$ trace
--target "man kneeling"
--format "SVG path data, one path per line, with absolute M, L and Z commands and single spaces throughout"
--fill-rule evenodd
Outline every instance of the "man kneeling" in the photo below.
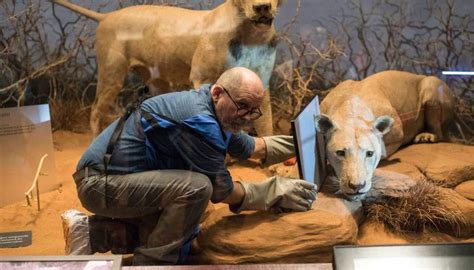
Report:
M 316 197 L 316 187 L 310 182 L 273 177 L 255 185 L 241 181 L 233 182 L 224 161 L 226 153 L 239 159 L 256 158 L 262 159 L 265 166 L 280 162 L 295 154 L 291 136 L 252 137 L 241 131 L 242 127 L 261 116 L 259 107 L 263 99 L 263 86 L 258 76 L 246 68 L 232 68 L 223 73 L 215 84 L 196 90 L 172 93 L 149 98 L 128 111 L 122 118 L 114 122 L 95 139 L 80 160 L 74 178 L 81 203 L 88 210 L 97 215 L 90 216 L 75 210 L 69 210 L 62 215 L 66 242 L 66 253 L 71 254 L 92 254 L 96 252 L 134 253 L 133 265 L 184 263 L 191 241 L 199 233 L 199 221 L 209 201 L 227 203 L 233 212 L 238 213 L 243 210 L 266 210 L 273 209 L 303 211 L 309 210 Z M 141 230 L 151 225 L 152 230 Z

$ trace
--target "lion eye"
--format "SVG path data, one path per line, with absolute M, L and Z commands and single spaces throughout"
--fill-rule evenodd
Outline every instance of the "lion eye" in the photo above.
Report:
M 345 157 L 345 151 L 341 150 L 337 150 L 339 151 L 336 151 L 336 155 L 340 157 Z
M 374 154 L 374 152 L 372 151 L 367 151 L 366 154 L 367 157 L 372 157 Z

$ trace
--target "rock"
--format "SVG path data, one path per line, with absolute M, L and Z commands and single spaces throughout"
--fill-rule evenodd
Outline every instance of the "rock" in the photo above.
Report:
M 270 173 L 268 168 L 260 168 L 260 161 L 256 160 L 242 160 L 244 161 L 239 161 L 233 164 L 228 164 L 228 168 L 231 168 L 231 175 L 234 180 L 241 180 L 246 182 L 255 183 L 260 182 L 269 177 L 274 176 Z
M 357 245 L 377 245 L 398 244 L 421 243 L 439 243 L 454 242 L 458 242 L 462 239 L 457 238 L 445 233 L 437 232 L 433 231 L 425 232 L 421 234 L 417 233 L 399 233 L 393 232 L 389 230 L 382 224 L 369 220 L 359 227 L 359 232 L 357 241 Z
M 390 157 L 388 161 L 398 161 L 411 164 L 418 168 L 429 180 L 441 186 L 448 187 L 454 187 L 467 180 L 474 179 L 474 146 L 446 143 L 437 143 L 433 144 L 414 144 L 400 150 Z
M 459 233 L 455 232 L 453 233 L 463 238 L 470 237 L 474 237 L 474 202 L 464 197 L 455 191 L 451 189 L 445 188 L 441 188 L 441 192 L 447 195 L 441 198 L 450 198 L 441 200 L 441 203 L 450 209 L 458 209 L 465 221 L 464 226 L 461 226 Z
M 395 160 L 388 161 L 386 160 L 382 160 L 378 166 L 378 170 L 389 171 L 391 171 L 406 175 L 410 177 L 413 181 L 417 182 L 422 181 L 427 179 L 420 171 L 417 167 L 411 164 L 402 162 Z
M 472 200 L 474 200 L 474 180 L 470 180 L 462 183 L 457 186 L 453 189 L 466 198 Z
M 332 246 L 342 244 L 354 244 L 357 236 L 357 225 L 363 218 L 360 202 L 350 202 L 318 193 L 318 198 L 313 205 L 313 209 L 306 212 L 278 213 L 248 211 L 237 215 L 224 208 L 213 211 L 202 226 L 202 232 L 194 243 L 194 253 L 191 257 L 192 263 L 209 264 L 275 263 L 292 263 L 331 262 L 332 256 Z
M 357 240 L 357 245 L 369 245 L 392 244 L 406 244 L 410 242 L 399 235 L 387 229 L 383 224 L 369 220 L 365 221 L 359 228 Z
M 274 175 L 276 175 L 289 178 L 296 178 L 294 179 L 300 178 L 299 175 L 298 166 L 297 164 L 288 166 L 289 165 L 284 165 L 283 163 L 279 163 L 269 167 L 269 171 Z
M 209 202 L 204 212 L 200 218 L 200 223 L 202 223 L 207 219 L 208 219 L 212 212 L 214 212 L 216 209 L 216 205 Z
M 474 238 L 471 238 L 467 239 L 463 239 L 459 242 L 468 243 L 474 243 Z

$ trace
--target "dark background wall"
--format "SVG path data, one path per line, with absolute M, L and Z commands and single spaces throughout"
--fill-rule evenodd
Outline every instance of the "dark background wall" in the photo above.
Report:
M 272 91 L 275 119 L 282 118 L 289 119 L 315 94 L 323 95 L 333 86 L 345 79 L 362 79 L 376 72 L 389 69 L 403 70 L 420 74 L 440 76 L 458 95 L 457 113 L 465 119 L 467 125 L 474 126 L 474 76 L 454 77 L 442 76 L 441 70 L 474 70 L 474 0 L 330 0 L 286 0 L 280 9 L 275 23 L 280 34 L 278 57 L 272 82 Z M 49 102 L 53 115 L 53 125 L 55 129 L 86 129 L 89 110 L 95 94 L 96 70 L 94 44 L 96 23 L 79 16 L 71 11 L 44 0 L 0 1 L 0 107 L 14 106 Z M 208 0 L 157 0 L 153 1 L 137 0 L 123 1 L 101 0 L 72 1 L 90 9 L 106 12 L 135 4 L 168 4 L 205 9 L 211 8 L 223 2 Z M 135 88 L 141 82 L 131 75 L 116 105 L 122 107 L 136 95 Z

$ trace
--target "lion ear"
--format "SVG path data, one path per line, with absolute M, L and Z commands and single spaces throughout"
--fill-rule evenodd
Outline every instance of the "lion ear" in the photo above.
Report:
M 387 115 L 384 115 L 379 117 L 374 121 L 373 125 L 373 129 L 374 128 L 381 132 L 382 135 L 384 135 L 388 133 L 392 128 L 394 120 L 393 119 L 393 118 Z
M 325 135 L 326 134 L 335 128 L 336 128 L 336 126 L 332 120 L 326 115 L 322 114 L 315 116 L 315 119 L 314 117 L 316 131 L 321 133 Z
M 285 0 L 276 0 L 278 1 L 277 6 L 278 7 L 279 7 L 285 3 Z

